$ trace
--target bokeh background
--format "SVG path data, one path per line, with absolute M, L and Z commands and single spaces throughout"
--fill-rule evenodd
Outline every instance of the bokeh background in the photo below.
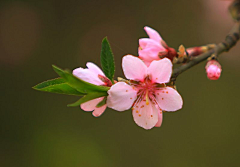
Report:
M 55 64 L 63 68 L 73 69 L 77 67 L 85 67 L 86 62 L 90 61 L 100 65 L 100 57 L 101 41 L 106 35 L 111 44 L 116 59 L 116 76 L 124 77 L 121 68 L 122 55 L 129 54 L 137 55 L 138 39 L 147 36 L 142 28 L 147 25 L 157 30 L 171 47 L 177 48 L 181 43 L 188 47 L 221 42 L 234 24 L 227 12 L 227 8 L 230 1 L 212 0 L 194 0 L 190 1 L 182 0 L 150 0 L 146 1 L 132 0 L 124 0 L 120 1 L 104 0 L 100 1 L 94 0 L 83 1 L 79 0 L 49 0 L 45 1 L 31 0 L 0 0 L 0 7 L 0 118 L 0 167 L 116 167 L 131 166 L 184 167 L 190 166 L 199 167 L 236 167 L 240 166 L 240 121 L 239 102 L 240 98 L 239 79 L 240 44 L 236 45 L 230 52 L 222 54 L 220 60 L 223 70 L 221 78 L 217 81 L 208 80 L 205 73 L 205 61 L 179 76 L 177 83 L 178 90 L 184 99 L 184 105 L 183 109 L 174 113 L 164 113 L 163 123 L 162 127 L 146 131 L 135 124 L 130 111 L 126 111 L 122 113 L 109 109 L 99 118 L 95 118 L 89 112 L 85 112 L 78 108 L 69 108 L 65 105 L 76 101 L 78 97 L 53 94 L 35 91 L 31 87 L 42 81 L 57 77 L 50 65 Z

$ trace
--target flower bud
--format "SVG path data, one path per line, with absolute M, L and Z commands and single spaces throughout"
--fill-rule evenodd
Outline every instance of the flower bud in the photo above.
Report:
M 215 80 L 219 79 L 219 78 L 221 74 L 221 70 L 222 72 L 221 66 L 218 61 L 214 60 L 209 60 L 211 61 L 208 61 L 205 67 L 207 75 L 207 77 L 211 80 Z

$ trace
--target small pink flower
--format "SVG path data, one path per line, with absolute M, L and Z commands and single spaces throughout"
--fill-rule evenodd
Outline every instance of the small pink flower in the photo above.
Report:
M 128 55 L 123 57 L 122 67 L 126 78 L 130 80 L 129 83 L 119 82 L 113 85 L 108 92 L 109 96 L 108 95 L 107 103 L 108 107 L 112 108 L 116 110 L 121 111 L 127 110 L 133 106 L 132 111 L 133 117 L 136 124 L 145 129 L 150 129 L 155 126 L 160 128 L 162 121 L 162 110 L 169 111 L 175 111 L 181 109 L 183 104 L 182 98 L 176 90 L 170 87 L 166 87 L 165 84 L 169 82 L 171 77 L 172 69 L 172 64 L 170 60 L 166 58 L 159 60 L 155 60 L 150 63 L 149 67 L 146 66 L 141 59 L 138 58 L 131 55 Z
M 149 37 L 150 38 L 145 38 L 139 39 L 139 48 L 138 50 L 139 56 L 144 62 L 148 67 L 152 61 L 155 60 L 160 60 L 160 59 L 165 57 L 170 59 L 172 61 L 175 56 L 176 58 L 177 54 L 177 53 L 175 49 L 168 46 L 164 40 L 161 37 L 158 32 L 151 28 L 146 26 L 144 28 Z
M 211 80 L 215 80 L 219 79 L 219 78 L 221 74 L 221 70 L 222 72 L 221 66 L 218 61 L 214 60 L 209 60 L 211 61 L 208 61 L 205 68 L 207 73 L 207 77 Z
M 107 78 L 99 67 L 92 63 L 88 62 L 86 65 L 88 68 L 85 69 L 80 67 L 74 70 L 73 71 L 73 75 L 79 78 L 80 79 L 93 84 L 98 85 L 110 86 L 112 85 L 110 80 Z M 82 104 L 81 103 L 81 108 L 86 111 L 92 111 L 93 116 L 98 117 L 104 112 L 107 106 L 106 104 L 100 107 L 96 107 L 98 103 L 102 101 L 104 98 L 105 97 L 100 97 L 89 101 Z
M 166 53 L 167 51 L 165 47 L 164 47 L 162 43 L 165 43 L 162 39 L 158 32 L 153 29 L 149 27 L 145 26 L 144 29 L 148 35 L 150 37 L 148 38 L 143 38 L 139 39 L 139 50 L 138 48 L 139 57 L 144 61 L 147 66 L 149 66 L 152 61 L 155 60 L 159 60 L 159 53 Z

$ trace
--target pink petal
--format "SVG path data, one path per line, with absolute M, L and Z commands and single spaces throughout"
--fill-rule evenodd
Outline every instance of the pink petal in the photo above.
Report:
M 101 116 L 103 112 L 104 112 L 107 107 L 107 105 L 104 105 L 98 108 L 96 107 L 94 111 L 92 113 L 93 116 L 97 117 Z
M 149 66 L 153 60 L 160 60 L 159 55 L 158 57 L 159 52 L 154 50 L 150 48 L 145 48 L 144 50 L 140 50 L 139 48 L 138 54 L 139 52 L 139 57 L 143 60 L 146 66 L 149 67 Z
M 156 127 L 161 127 L 162 123 L 163 116 L 162 111 L 161 109 L 159 112 L 158 110 L 158 121 L 155 126 Z
M 148 67 L 151 63 L 151 61 L 144 61 L 145 65 Z
M 81 105 L 81 109 L 85 111 L 93 111 L 96 107 L 96 105 L 104 99 L 104 97 L 101 97 L 94 99 L 86 102 L 82 104 Z
M 137 96 L 137 90 L 133 89 L 134 88 L 130 86 L 124 82 L 119 82 L 115 84 L 108 90 L 109 97 L 108 95 L 107 102 L 107 106 L 110 108 L 114 109 L 118 111 L 122 111 L 127 110 L 132 106 Z
M 182 108 L 183 102 L 181 95 L 174 89 L 170 87 L 165 87 L 167 88 L 163 88 L 155 92 L 156 98 L 157 101 L 159 106 L 162 110 L 169 111 L 174 111 L 178 110 Z
M 145 101 L 142 101 L 135 105 L 134 106 L 132 111 L 134 120 L 137 125 L 145 129 L 150 129 L 154 127 L 157 124 L 158 120 L 158 110 L 155 106 L 155 105 L 151 103 L 151 102 L 147 105 Z
M 105 76 L 101 69 L 96 65 L 94 63 L 88 62 L 86 65 L 90 71 L 91 71 L 96 74 L 101 74 L 99 75 Z
M 144 28 L 150 39 L 152 39 L 158 42 L 160 42 L 162 39 L 158 32 L 155 30 L 147 26 L 144 27 Z
M 172 72 L 172 63 L 168 58 L 164 58 L 164 59 L 152 61 L 152 62 L 148 68 L 148 73 L 152 78 L 152 82 L 159 83 L 167 83 L 171 80 L 170 79 Z
M 122 64 L 123 71 L 127 79 L 142 81 L 143 81 L 146 76 L 147 72 L 147 67 L 142 60 L 134 56 L 130 55 L 127 55 L 123 57 Z
M 141 49 L 145 49 L 146 45 L 147 47 L 148 41 L 149 38 L 142 38 L 140 39 L 139 40 L 139 47 L 141 47 Z
M 160 60 L 159 55 L 158 57 L 159 52 L 158 50 L 151 48 L 146 48 L 142 50 L 140 48 L 138 52 L 139 53 L 139 57 L 145 61 L 147 61 Z
M 99 74 L 105 76 L 101 70 L 101 69 L 98 68 L 95 64 L 91 63 L 87 63 L 87 67 L 89 67 L 85 69 L 81 68 L 78 68 L 74 70 L 73 71 L 73 75 L 80 79 L 93 84 L 98 85 L 104 85 L 104 82 L 101 81 L 98 76 Z
M 164 51 L 166 50 L 161 44 L 161 43 L 155 41 L 155 40 L 147 38 L 143 38 L 139 39 L 139 45 L 141 49 L 149 48 L 153 48 L 159 51 L 160 53 L 160 51 Z

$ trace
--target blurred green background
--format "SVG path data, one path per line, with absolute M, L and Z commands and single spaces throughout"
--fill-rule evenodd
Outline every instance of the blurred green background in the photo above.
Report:
M 7 167 L 98 167 L 148 166 L 169 167 L 184 167 L 188 166 L 201 167 L 236 167 L 240 166 L 240 133 L 240 115 L 239 106 L 240 92 L 239 87 L 240 83 L 239 74 L 240 48 L 239 44 L 228 53 L 221 55 L 220 60 L 223 70 L 221 78 L 217 81 L 211 81 L 207 79 L 204 68 L 205 62 L 184 73 L 178 78 L 177 87 L 184 100 L 184 105 L 183 109 L 174 113 L 164 113 L 163 124 L 161 128 L 156 128 L 147 131 L 137 126 L 134 122 L 130 110 L 122 113 L 109 109 L 99 118 L 95 118 L 89 112 L 85 112 L 78 108 L 69 108 L 65 105 L 77 101 L 78 97 L 53 94 L 35 91 L 31 87 L 42 81 L 57 77 L 50 65 L 55 64 L 63 68 L 73 69 L 79 67 L 85 67 L 86 62 L 90 61 L 100 65 L 100 58 L 101 40 L 107 35 L 114 53 L 117 67 L 116 76 L 124 77 L 121 68 L 122 55 L 129 54 L 137 55 L 138 39 L 147 36 L 142 28 L 147 25 L 159 31 L 169 46 L 176 48 L 181 44 L 189 47 L 221 42 L 234 24 L 227 12 L 227 7 L 230 1 L 212 0 L 194 0 L 190 1 L 182 0 L 150 0 L 146 1 L 132 0 L 115 1 L 109 0 L 96 1 L 98 0 L 78 1 L 50 0 L 44 1 L 30 0 L 20 1 L 0 0 L 0 89 L 1 95 L 0 102 L 0 167 Z

